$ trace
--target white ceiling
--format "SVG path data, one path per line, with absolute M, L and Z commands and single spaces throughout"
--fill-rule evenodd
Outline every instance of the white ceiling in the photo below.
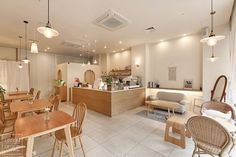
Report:
M 51 52 L 64 53 L 78 55 L 80 50 L 73 48 L 63 46 L 62 43 L 65 40 L 72 41 L 77 43 L 92 42 L 97 39 L 96 52 L 104 53 L 121 50 L 123 48 L 125 49 L 135 45 L 147 42 L 152 42 L 173 37 L 179 36 L 182 34 L 188 34 L 198 32 L 204 27 L 209 26 L 210 18 L 210 0 L 50 0 L 50 20 L 53 27 L 60 32 L 60 36 L 51 39 L 47 39 L 40 34 L 36 32 L 36 38 L 39 42 L 39 48 L 42 52 L 49 46 Z M 8 46 L 17 47 L 19 43 L 17 36 L 20 35 L 24 35 L 24 27 L 23 20 L 29 20 L 29 27 L 28 31 L 30 40 L 34 38 L 34 29 L 39 26 L 45 25 L 47 18 L 47 0 L 2 0 L 0 3 L 0 44 Z M 93 24 L 93 21 L 109 9 L 111 9 L 119 13 L 130 20 L 132 22 L 128 26 L 117 31 L 111 32 L 104 29 Z M 214 3 L 215 3 L 214 7 L 216 11 L 215 20 L 215 25 L 219 25 L 227 23 L 229 20 L 233 4 L 233 0 L 215 0 Z M 157 32 L 149 33 L 145 32 L 144 29 L 151 26 L 157 28 Z M 107 45 L 108 49 L 103 49 L 104 45 Z M 94 48 L 94 46 L 90 46 L 90 50 Z M 123 43 L 119 44 L 120 39 Z

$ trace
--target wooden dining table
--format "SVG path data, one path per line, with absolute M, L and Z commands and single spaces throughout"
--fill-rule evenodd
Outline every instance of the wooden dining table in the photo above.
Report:
M 10 103 L 10 108 L 11 112 L 16 113 L 18 118 L 21 117 L 21 114 L 24 113 L 36 111 L 44 109 L 47 107 L 51 107 L 53 105 L 49 100 L 43 99 L 37 99 L 39 100 L 25 101 L 17 101 Z
M 28 91 L 10 91 L 12 92 L 7 92 L 7 95 L 11 96 L 16 95 L 27 95 L 28 93 Z
M 27 139 L 27 142 L 26 157 L 32 157 L 34 141 L 34 138 L 57 131 L 58 130 L 63 129 L 65 130 L 66 140 L 69 151 L 69 155 L 70 157 L 74 157 L 74 153 L 70 129 L 70 125 L 74 123 L 75 123 L 75 119 L 73 117 L 66 113 L 61 111 L 57 111 L 53 112 L 48 112 L 49 119 L 46 120 L 45 115 L 46 117 L 46 113 L 38 115 L 26 117 L 18 118 L 15 123 L 14 130 L 15 128 L 15 138 L 20 139 Z

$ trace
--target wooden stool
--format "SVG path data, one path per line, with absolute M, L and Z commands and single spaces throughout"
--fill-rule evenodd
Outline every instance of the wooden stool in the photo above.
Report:
M 186 136 L 190 138 L 191 137 L 190 132 L 186 130 L 186 124 L 188 119 L 192 116 L 194 116 L 194 114 L 190 114 L 188 113 L 182 116 L 173 116 L 168 119 L 166 123 L 166 126 L 164 140 L 168 142 L 172 143 L 181 147 L 184 148 L 186 147 L 185 139 L 185 135 Z M 174 137 L 169 135 L 170 131 L 170 128 L 172 128 L 172 132 L 180 135 L 180 139 Z

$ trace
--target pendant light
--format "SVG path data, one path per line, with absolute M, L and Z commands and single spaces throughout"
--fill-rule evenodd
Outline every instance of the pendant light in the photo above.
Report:
M 38 47 L 36 41 L 33 41 L 31 45 L 31 53 L 38 53 Z
M 206 44 L 210 46 L 214 46 L 218 43 L 216 42 L 222 40 L 226 37 L 222 35 L 217 36 L 215 35 L 213 30 L 214 28 L 213 23 L 214 25 L 214 14 L 216 13 L 213 9 L 213 0 L 211 0 L 211 14 L 210 12 L 211 18 L 211 31 L 209 36 L 200 40 L 200 42 L 204 43 L 208 43 Z
M 36 39 L 35 41 L 36 37 L 36 31 L 34 28 L 33 32 L 34 30 L 34 39 L 32 40 L 31 47 L 31 53 L 38 53 L 38 47 Z
M 51 27 L 51 24 L 49 20 L 49 0 L 48 1 L 48 20 L 46 24 L 47 25 L 43 27 L 39 27 L 37 28 L 38 32 L 39 32 L 45 36 L 47 38 L 51 38 L 55 36 L 58 36 L 59 34 L 59 32 Z
M 21 70 L 23 67 L 21 61 L 21 43 L 22 36 L 19 36 L 19 57 L 20 59 L 17 60 L 19 60 L 19 64 L 18 66 Z
M 214 47 L 212 45 L 211 49 L 212 47 L 212 54 L 210 58 L 207 59 L 211 62 L 214 62 L 220 58 L 216 57 L 215 58 L 214 51 Z
M 25 25 L 25 59 L 21 60 L 25 63 L 27 64 L 31 61 L 26 57 L 28 56 L 27 47 L 27 27 L 28 21 L 24 21 Z

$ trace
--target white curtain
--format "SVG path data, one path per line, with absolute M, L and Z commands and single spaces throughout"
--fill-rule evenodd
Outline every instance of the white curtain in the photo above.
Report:
M 231 24 L 230 39 L 230 70 L 229 87 L 229 101 L 231 104 L 235 104 L 236 102 L 236 46 L 235 48 L 236 42 L 236 12 L 234 11 L 232 18 Z
M 30 87 L 36 88 L 35 89 L 35 91 L 40 90 L 41 92 L 40 98 L 48 98 L 50 94 L 52 94 L 54 90 L 53 81 L 56 77 L 56 68 L 57 64 L 56 60 L 56 56 L 55 54 L 43 53 L 40 53 L 36 54 L 29 54 L 30 64 Z
M 4 88 L 8 91 L 15 91 L 17 87 L 20 90 L 29 90 L 29 71 L 28 66 L 27 64 L 23 64 L 23 68 L 21 69 L 18 68 L 18 63 L 14 61 L 0 61 L 0 83 L 3 87 Z

